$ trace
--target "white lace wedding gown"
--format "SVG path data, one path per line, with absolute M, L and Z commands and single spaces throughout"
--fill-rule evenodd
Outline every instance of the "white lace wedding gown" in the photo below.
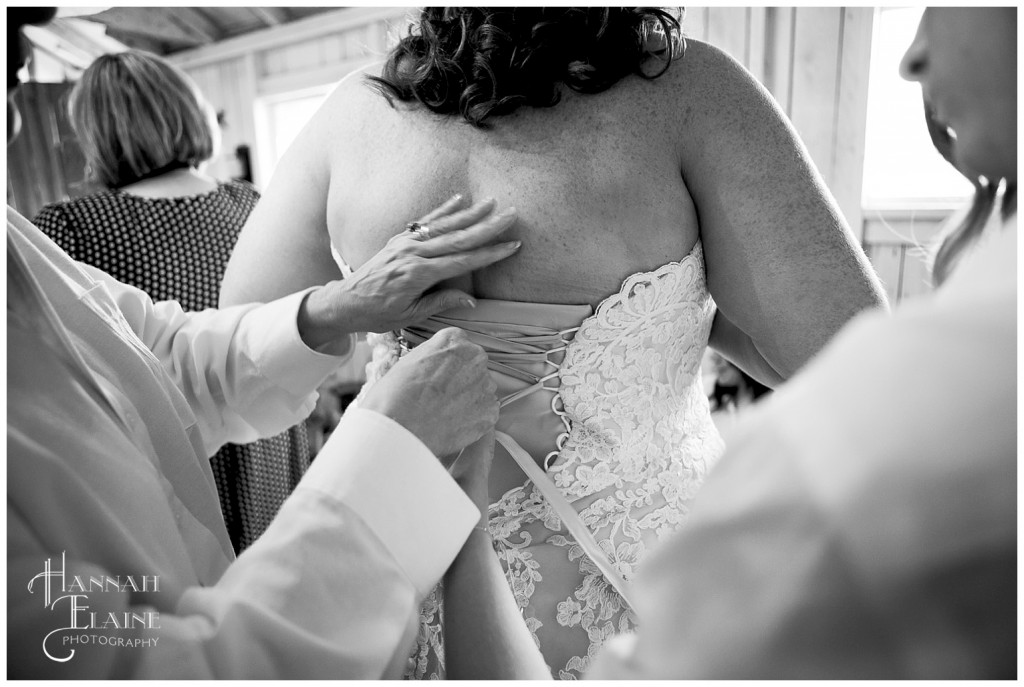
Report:
M 618 572 L 628 581 L 653 545 L 685 524 L 689 502 L 724 445 L 710 417 L 700 371 L 715 308 L 707 290 L 701 242 L 684 259 L 631 276 L 591 314 L 591 307 L 514 302 L 480 299 L 476 308 L 453 311 L 399 334 L 371 335 L 375 355 L 367 370 L 370 384 L 390 367 L 408 343 L 416 344 L 444 326 L 461 326 L 487 350 L 503 403 L 498 429 L 512 436 L 537 462 L 572 505 Z M 521 485 L 508 490 L 490 506 L 489 526 L 496 551 L 519 605 L 555 677 L 572 680 L 586 672 L 595 653 L 610 636 L 634 628 L 633 613 L 572 536 L 532 482 L 524 477 Z M 406 678 L 444 678 L 443 592 L 439 585 L 423 605 L 418 640 Z M 510 457 L 496 445 L 495 464 Z

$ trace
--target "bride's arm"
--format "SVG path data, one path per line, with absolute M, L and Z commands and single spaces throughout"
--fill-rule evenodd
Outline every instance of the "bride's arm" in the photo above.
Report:
M 698 212 L 709 288 L 720 311 L 712 332 L 712 345 L 750 374 L 771 385 L 789 377 L 815 354 L 849 319 L 862 310 L 887 304 L 880 282 L 791 124 L 767 91 L 734 60 L 707 44 L 690 40 L 685 56 L 664 76 L 678 80 L 677 99 L 685 98 L 685 108 L 677 106 L 676 134 L 682 174 Z
M 353 71 L 343 78 L 295 138 L 275 167 L 270 181 L 246 222 L 231 255 L 221 287 L 220 307 L 242 303 L 265 302 L 314 286 L 340 279 L 342 275 L 331 254 L 331 241 L 327 223 L 328 200 L 331 183 L 331 142 L 339 135 L 359 135 L 350 129 L 352 88 L 372 66 Z
M 330 177 L 324 122 L 336 106 L 333 98 L 329 98 L 313 118 L 301 131 L 275 168 L 271 180 L 245 224 L 231 255 L 221 287 L 220 307 L 253 302 L 267 302 L 311 286 L 323 285 L 343 276 L 332 258 L 327 223 L 327 199 Z
M 475 528 L 445 577 L 445 650 L 447 675 L 449 679 L 551 679 L 551 675 L 523 619 L 496 557 L 489 534 Z
M 492 434 L 466 448 L 452 469 L 453 476 L 484 514 L 477 529 L 474 529 L 444 578 L 444 630 L 447 679 L 551 679 L 551 674 L 526 625 L 495 554 L 486 526 L 488 503 L 487 485 L 494 440 Z

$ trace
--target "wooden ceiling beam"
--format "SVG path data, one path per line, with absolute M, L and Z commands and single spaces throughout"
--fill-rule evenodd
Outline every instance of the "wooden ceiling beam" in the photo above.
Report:
M 123 50 L 125 46 L 105 33 L 105 26 L 103 25 L 78 19 L 64 18 L 58 18 L 45 25 L 47 29 L 68 43 L 84 51 L 93 59 L 103 54 Z
M 189 47 L 204 45 L 207 41 L 194 31 L 183 27 L 171 19 L 164 9 L 158 8 L 132 7 L 114 7 L 87 18 L 107 25 L 110 32 Z
M 269 27 L 276 26 L 287 22 L 291 19 L 285 8 L 277 7 L 250 7 L 249 10 L 252 13 Z
M 181 7 L 179 8 L 169 8 L 165 11 L 169 13 L 170 18 L 184 28 L 197 34 L 202 38 L 204 43 L 212 43 L 226 37 L 226 31 L 209 17 L 200 10 L 192 7 Z

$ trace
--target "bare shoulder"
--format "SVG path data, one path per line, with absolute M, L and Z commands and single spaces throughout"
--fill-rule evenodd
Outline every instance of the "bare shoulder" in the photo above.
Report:
M 741 63 L 720 49 L 700 41 L 688 40 L 685 56 L 670 71 L 677 103 L 672 127 L 683 171 L 702 175 L 711 167 L 766 161 L 781 156 L 794 163 L 802 157 L 799 140 L 793 127 L 772 95 Z
M 662 75 L 652 79 L 629 78 L 622 81 L 614 99 L 625 122 L 643 122 L 646 132 L 669 144 L 683 171 L 695 165 L 728 163 L 732 150 L 742 154 L 744 147 L 753 144 L 759 149 L 764 145 L 787 142 L 791 139 L 784 115 L 768 91 L 735 59 L 720 49 L 701 41 L 688 39 L 686 50 Z
M 286 151 L 277 168 L 315 180 L 319 185 L 329 178 L 332 159 L 353 153 L 352 146 L 368 134 L 367 129 L 375 117 L 374 107 L 387 107 L 387 102 L 378 92 L 371 88 L 366 78 L 367 74 L 379 73 L 380 65 L 374 64 L 353 71 L 340 80 L 293 141 Z
M 333 123 L 345 123 L 363 118 L 372 119 L 374 110 L 382 106 L 387 107 L 388 103 L 378 90 L 374 88 L 368 77 L 380 75 L 382 63 L 374 63 L 352 71 L 340 80 L 328 96 L 312 120 L 317 126 L 328 127 Z

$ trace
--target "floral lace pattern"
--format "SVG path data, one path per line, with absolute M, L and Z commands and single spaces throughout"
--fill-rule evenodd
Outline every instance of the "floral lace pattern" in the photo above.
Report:
M 714 305 L 706 287 L 702 249 L 699 241 L 688 256 L 652 271 L 632 275 L 581 324 L 560 362 L 559 413 L 568 420 L 568 430 L 546 472 L 576 509 L 610 560 L 628 581 L 654 542 L 676 531 L 685 521 L 689 504 L 705 474 L 724 447 L 711 419 L 699 369 L 714 315 Z M 585 674 L 595 653 L 610 636 L 635 628 L 635 616 L 561 524 L 560 519 L 528 479 L 490 505 L 490 531 L 511 589 L 555 676 L 569 680 Z M 420 638 L 407 678 L 443 677 L 443 644 L 439 630 L 442 611 L 439 592 L 428 597 L 421 614 Z M 375 356 L 367 369 L 369 382 L 380 377 L 399 356 L 399 343 L 394 335 L 371 336 Z

